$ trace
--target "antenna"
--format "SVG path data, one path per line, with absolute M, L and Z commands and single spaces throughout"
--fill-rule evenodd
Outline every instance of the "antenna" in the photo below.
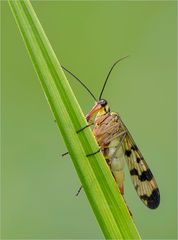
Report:
M 109 77 L 113 69 L 116 65 L 118 63 L 128 57 L 130 55 L 126 56 L 122 58 L 121 58 L 114 63 L 111 68 L 105 80 L 100 94 L 99 99 L 100 100 L 102 96 L 104 90 Z
M 88 92 L 93 98 L 96 102 L 97 101 L 96 97 L 94 95 L 84 83 L 75 75 L 70 71 L 63 66 L 61 66 L 62 68 L 72 76 L 79 82 L 80 82 L 80 83 Z

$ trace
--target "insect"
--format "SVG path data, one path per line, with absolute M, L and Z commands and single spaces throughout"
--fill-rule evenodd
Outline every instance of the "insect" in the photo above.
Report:
M 66 71 L 79 81 L 95 100 L 95 104 L 91 111 L 86 115 L 86 119 L 88 123 L 88 125 L 78 131 L 79 132 L 83 130 L 87 127 L 93 125 L 93 133 L 96 139 L 99 146 L 99 150 L 97 152 L 101 151 L 107 163 L 118 186 L 120 193 L 124 196 L 124 166 L 126 161 L 127 163 L 133 185 L 138 195 L 142 201 L 147 207 L 151 209 L 155 209 L 159 206 L 160 200 L 160 193 L 155 179 L 142 154 L 136 144 L 127 128 L 118 113 L 110 111 L 110 107 L 109 107 L 106 99 L 102 99 L 102 95 L 110 75 L 114 67 L 122 60 L 127 57 L 123 57 L 115 62 L 112 66 L 106 78 L 104 83 L 98 100 L 88 88 L 81 80 L 68 70 L 62 66 L 65 71 Z M 87 155 L 89 156 L 95 154 L 95 153 Z M 77 194 L 80 192 L 81 188 L 80 188 Z

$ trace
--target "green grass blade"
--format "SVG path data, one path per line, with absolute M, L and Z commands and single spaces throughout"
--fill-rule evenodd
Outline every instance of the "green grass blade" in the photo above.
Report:
M 15 1 L 9 1 L 9 4 L 26 45 L 45 94 L 63 137 L 83 187 L 96 217 L 104 234 L 107 239 L 140 239 L 139 234 L 129 214 L 121 195 L 119 193 L 116 185 L 109 169 L 101 153 L 92 156 L 87 158 L 86 154 L 94 152 L 99 148 L 90 129 L 88 128 L 76 135 L 76 131 L 86 125 L 86 121 L 60 65 L 51 46 L 29 1 L 17 0 Z

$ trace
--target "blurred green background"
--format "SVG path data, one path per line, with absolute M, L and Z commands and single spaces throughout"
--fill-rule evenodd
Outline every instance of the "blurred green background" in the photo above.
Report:
M 103 96 L 109 100 L 111 110 L 119 112 L 128 127 L 146 159 L 156 178 L 161 191 L 161 204 L 157 210 L 148 210 L 137 197 L 126 168 L 125 198 L 134 216 L 134 220 L 143 239 L 176 239 L 176 197 L 177 193 L 176 178 L 176 54 L 176 2 L 163 1 L 157 2 L 128 1 L 124 2 L 115 1 L 111 2 L 53 1 L 32 1 L 34 8 L 60 62 L 80 77 L 95 94 L 99 95 L 103 82 L 110 67 L 118 58 L 130 54 L 129 58 L 121 63 L 113 72 Z M 61 158 L 61 154 L 66 152 L 66 147 L 55 123 L 28 55 L 10 10 L 7 2 L 1 2 L 2 14 L 2 148 L 2 239 L 103 239 L 103 235 L 83 191 L 76 199 L 75 194 L 80 184 L 73 165 L 69 157 Z M 85 114 L 89 111 L 94 103 L 92 98 L 88 94 L 73 78 L 67 77 Z

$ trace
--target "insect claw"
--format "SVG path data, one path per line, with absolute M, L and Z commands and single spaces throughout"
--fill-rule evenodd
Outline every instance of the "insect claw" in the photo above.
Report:
M 66 152 L 62 154 L 62 158 L 63 157 L 68 154 L 70 153 L 68 152 Z
M 100 152 L 100 150 L 99 148 L 96 152 L 89 154 L 86 155 L 86 157 L 88 157 L 94 155 L 99 152 Z

